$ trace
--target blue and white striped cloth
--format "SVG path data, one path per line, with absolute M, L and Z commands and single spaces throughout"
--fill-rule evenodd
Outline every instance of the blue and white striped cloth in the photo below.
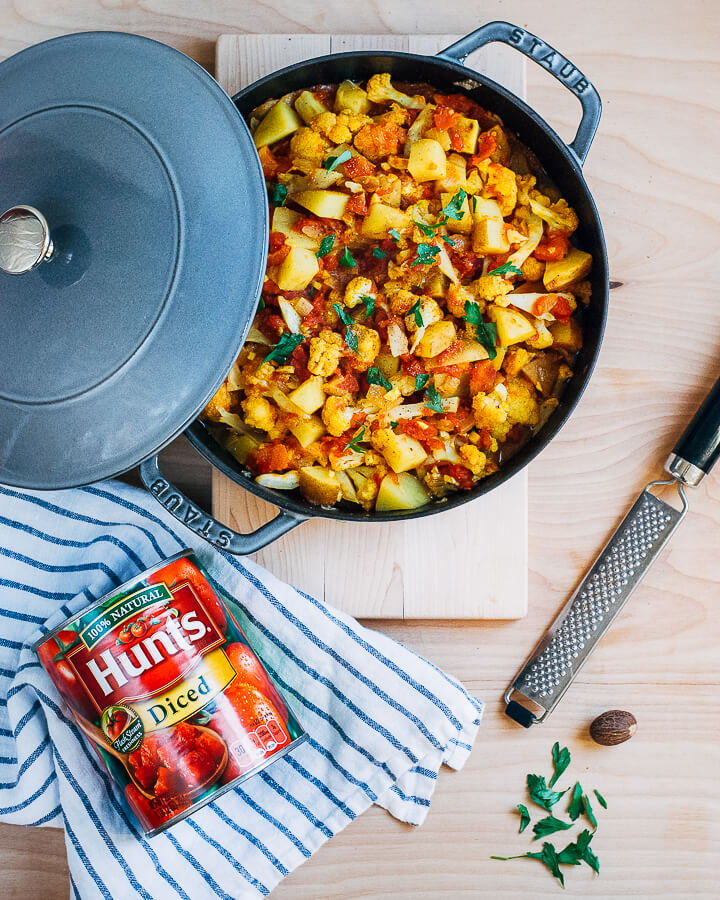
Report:
M 167 514 L 147 493 L 115 482 L 52 494 L 0 489 L 0 821 L 65 828 L 73 897 L 148 900 L 223 898 L 227 900 L 265 896 L 284 877 L 374 802 L 399 819 L 417 825 L 425 818 L 442 763 L 459 770 L 469 754 L 482 715 L 482 703 L 465 691 L 461 684 L 398 643 L 280 581 L 250 561 L 215 552 Z M 187 546 L 195 548 L 206 567 L 242 607 L 241 622 L 311 738 L 264 771 L 164 833 L 147 841 L 84 736 L 61 712 L 59 695 L 29 647 L 43 632 L 145 568 Z

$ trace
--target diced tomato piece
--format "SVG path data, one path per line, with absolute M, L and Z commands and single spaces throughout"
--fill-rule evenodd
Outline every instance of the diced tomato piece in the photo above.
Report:
M 468 168 L 476 166 L 481 162 L 490 157 L 495 151 L 497 147 L 497 139 L 495 133 L 491 131 L 487 131 L 480 134 L 478 141 L 477 149 L 476 153 L 469 158 L 468 163 Z
M 150 791 L 155 783 L 157 775 L 157 768 L 153 766 L 139 766 L 133 770 L 134 777 L 144 789 Z
M 460 376 L 467 369 L 469 364 L 465 363 L 434 367 L 433 374 L 443 374 L 456 377 Z
M 438 429 L 431 423 L 416 419 L 402 419 L 398 421 L 398 427 L 395 429 L 396 433 L 404 434 L 422 442 L 432 439 L 437 437 Z
M 283 318 L 271 309 L 265 308 L 258 313 L 257 320 L 258 329 L 270 340 L 274 343 L 278 341 L 280 337 L 286 330 L 286 324 Z
M 464 434 L 471 430 L 475 423 L 472 413 L 468 410 L 461 407 L 456 413 L 443 413 L 443 421 L 446 419 L 449 425 L 449 429 L 459 434 Z
M 412 355 L 408 354 L 401 357 L 401 367 L 404 374 L 416 376 L 425 373 L 425 366 L 422 360 Z
M 296 347 L 290 357 L 290 364 L 294 367 L 295 373 L 301 381 L 305 381 L 310 375 L 308 368 L 307 370 L 308 354 L 307 349 L 301 344 Z
M 552 310 L 553 315 L 561 322 L 566 323 L 570 318 L 572 314 L 572 310 L 569 302 L 566 297 L 558 296 L 557 301 L 553 307 Z
M 488 393 L 492 391 L 495 385 L 497 374 L 495 367 L 492 361 L 488 360 L 483 360 L 473 364 L 471 369 L 470 386 L 470 392 L 473 396 L 479 393 Z
M 450 128 L 449 133 L 451 148 L 457 152 L 462 152 L 464 145 L 464 139 L 462 134 L 457 128 Z
M 157 778 L 155 784 L 154 791 L 156 796 L 179 793 L 180 784 L 176 773 L 172 770 L 164 766 L 160 766 L 157 771 Z
M 435 94 L 433 99 L 438 106 L 445 106 L 472 118 L 486 118 L 487 112 L 470 98 L 462 94 L 453 94 L 447 95 L 439 94 Z
M 483 428 L 478 432 L 479 436 L 479 440 L 478 444 L 484 450 L 489 450 L 492 445 L 492 437 L 487 429 Z
M 273 179 L 277 174 L 279 170 L 276 158 L 268 146 L 258 149 L 258 155 L 260 159 L 264 175 L 267 180 Z
M 290 245 L 286 243 L 285 235 L 279 232 L 272 232 L 270 236 L 269 247 L 270 251 L 268 257 L 268 265 L 279 265 L 290 252 Z
M 448 475 L 456 481 L 460 489 L 465 490 L 470 490 L 474 485 L 472 473 L 464 466 L 457 464 L 444 464 L 437 467 L 443 475 Z
M 352 156 L 348 161 L 344 163 L 344 171 L 350 178 L 355 180 L 361 178 L 370 176 L 375 174 L 375 166 L 368 160 L 361 156 Z
M 360 387 L 357 379 L 353 374 L 341 376 L 335 376 L 324 384 L 324 391 L 329 394 L 336 395 L 340 395 L 344 393 L 355 393 L 359 391 Z
M 474 277 L 482 269 L 483 258 L 478 256 L 469 250 L 447 248 L 454 267 L 461 278 Z
M 550 231 L 538 245 L 533 254 L 536 259 L 543 261 L 558 261 L 564 259 L 567 255 L 569 251 L 569 241 L 566 235 L 560 232 Z
M 433 119 L 435 127 L 439 130 L 444 131 L 448 130 L 455 122 L 457 114 L 453 109 L 447 106 L 438 105 L 433 114 Z
M 287 448 L 282 443 L 272 443 L 263 445 L 252 452 L 247 459 L 247 464 L 250 469 L 257 474 L 265 474 L 273 472 L 279 472 L 287 470 L 291 465 L 291 455 Z
M 178 774 L 187 785 L 190 788 L 205 782 L 215 769 L 215 762 L 211 756 L 206 752 L 202 750 L 191 750 L 181 758 L 178 769 Z
M 359 152 L 373 159 L 378 159 L 397 154 L 405 136 L 405 130 L 392 121 L 385 120 L 367 124 L 362 127 L 355 136 L 354 143 Z
M 220 737 L 208 732 L 201 732 L 198 737 L 195 746 L 198 751 L 202 751 L 209 755 L 216 764 L 223 756 L 225 752 L 226 744 Z
M 367 198 L 365 192 L 361 192 L 352 195 L 346 206 L 346 210 L 361 216 L 365 216 L 368 210 L 367 203 Z

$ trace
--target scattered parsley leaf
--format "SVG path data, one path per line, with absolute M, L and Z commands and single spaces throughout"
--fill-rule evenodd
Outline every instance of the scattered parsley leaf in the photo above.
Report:
M 375 306 L 375 297 L 370 295 L 362 295 L 360 298 L 364 305 L 366 310 L 365 315 L 366 320 L 373 313 Z
M 344 307 L 339 303 L 334 303 L 333 308 L 342 322 L 348 327 L 353 325 L 354 321 L 350 315 Z
M 447 218 L 455 220 L 461 220 L 465 214 L 460 210 L 467 196 L 465 190 L 461 189 L 456 193 L 442 210 L 442 214 Z
M 413 305 L 408 312 L 408 315 L 413 314 L 414 316 L 415 322 L 418 328 L 422 328 L 424 324 L 421 311 L 421 302 L 419 298 Z
M 434 237 L 434 228 L 441 227 L 439 226 L 444 223 L 439 223 L 435 226 L 431 226 L 424 223 L 419 222 L 413 219 L 413 223 L 420 229 L 425 236 L 430 237 Z
M 428 386 L 425 397 L 425 405 L 432 410 L 438 413 L 442 413 L 443 411 L 441 398 L 439 393 L 434 386 Z
M 570 763 L 571 759 L 570 751 L 565 747 L 561 749 L 558 742 L 553 745 L 552 752 L 552 756 L 554 772 L 552 777 L 549 783 L 549 787 L 553 787 L 559 778 L 567 768 Z
M 558 831 L 567 830 L 573 827 L 572 823 L 563 822 L 552 815 L 550 815 L 536 822 L 533 828 L 533 832 L 535 835 L 534 840 L 545 837 Z
M 389 236 L 395 241 L 400 241 L 402 237 L 400 233 L 395 229 L 390 229 L 388 232 Z
M 352 450 L 356 449 L 356 445 L 363 441 L 364 436 L 365 432 L 365 426 L 363 425 L 350 441 L 345 445 L 344 450 L 352 449 Z
M 261 295 L 258 306 L 258 311 L 259 311 L 264 309 L 266 305 L 263 297 Z
M 356 353 L 358 352 L 358 338 L 356 334 L 351 327 L 347 327 L 345 332 L 344 339 L 346 344 L 350 350 Z
M 399 423 L 396 421 L 391 421 L 390 424 L 390 426 L 393 430 L 397 428 Z
M 490 275 L 503 275 L 505 274 L 522 275 L 522 270 L 509 261 L 499 267 L 487 273 Z
M 582 801 L 584 809 L 585 814 L 587 818 L 593 826 L 594 830 L 596 830 L 598 826 L 598 823 L 588 797 L 586 794 L 583 794 Z
M 303 334 L 283 334 L 278 342 L 264 359 L 263 362 L 274 360 L 280 363 L 284 363 L 289 358 L 296 348 L 304 339 Z
M 288 190 L 287 186 L 280 184 L 272 184 L 270 187 L 270 202 L 276 206 L 284 206 L 287 198 Z
M 316 288 L 311 284 L 309 288 L 309 294 L 310 298 L 314 298 Z
M 421 243 L 417 245 L 417 258 L 411 263 L 411 267 L 418 265 L 432 265 L 435 261 L 435 256 L 440 252 L 440 248 L 433 244 L 425 243 Z
M 495 323 L 485 323 L 482 318 L 482 314 L 479 305 L 473 301 L 465 301 L 465 314 L 463 317 L 467 322 L 475 327 L 477 339 L 484 347 L 487 350 L 490 360 L 494 359 L 497 355 L 496 345 L 497 343 L 497 328 Z
M 339 264 L 346 267 L 353 267 L 357 265 L 355 260 L 347 247 L 345 247 L 342 254 L 339 258 Z
M 383 373 L 376 367 L 370 367 L 367 371 L 367 380 L 369 384 L 374 384 L 383 387 L 388 391 L 392 389 L 392 385 Z
M 601 806 L 605 809 L 607 809 L 607 803 L 604 797 L 600 793 L 597 789 L 594 789 L 594 793 L 596 796 Z
M 534 803 L 550 812 L 555 803 L 557 803 L 567 791 L 558 792 L 549 789 L 543 776 L 527 774 L 527 785 L 530 798 Z
M 573 865 L 580 865 L 583 861 L 599 874 L 599 860 L 589 846 L 592 839 L 592 835 L 588 830 L 584 830 L 578 836 L 575 843 L 568 844 L 558 855 L 558 861 L 560 864 Z
M 568 809 L 568 814 L 571 820 L 576 821 L 582 811 L 582 802 L 583 790 L 579 782 L 577 782 L 573 790 L 570 803 Z
M 378 247 L 374 247 L 372 253 L 373 256 L 378 259 L 383 259 L 387 258 L 387 253 Z
M 429 374 L 422 373 L 417 375 L 415 379 L 415 391 L 419 391 L 423 389 L 427 384 L 429 380 Z
M 524 804 L 519 804 L 515 807 L 520 811 L 520 820 L 519 833 L 522 833 L 529 824 L 531 820 L 529 812 Z
M 491 856 L 491 859 L 506 861 L 525 858 L 536 859 L 542 862 L 560 882 L 564 888 L 564 877 L 559 868 L 559 858 L 552 844 L 545 842 L 541 852 L 528 852 L 522 855 L 507 857 L 495 856 Z
M 332 234 L 325 237 L 321 240 L 319 249 L 316 253 L 316 258 L 321 258 L 327 255 L 333 248 L 336 238 L 334 234 Z
M 323 166 L 329 172 L 334 171 L 337 167 L 350 159 L 352 154 L 351 154 L 350 150 L 345 150 L 338 156 L 330 156 L 324 161 Z
M 456 247 L 456 241 L 446 236 L 442 235 L 441 238 L 445 243 L 452 247 Z

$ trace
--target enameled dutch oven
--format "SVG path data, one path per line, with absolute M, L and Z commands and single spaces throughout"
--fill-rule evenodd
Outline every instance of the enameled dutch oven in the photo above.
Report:
M 268 220 L 263 178 L 243 119 L 217 127 L 212 139 L 225 138 L 218 153 L 205 133 L 201 98 L 187 117 L 177 97 L 175 138 L 192 158 L 175 160 L 176 184 L 186 190 L 194 167 L 200 167 L 202 190 L 188 190 L 194 202 L 183 223 L 200 234 L 192 257 L 175 237 L 189 289 L 195 291 L 180 317 L 190 333 L 182 340 L 177 321 L 156 331 L 170 331 L 175 341 L 176 365 L 166 372 L 160 365 L 155 379 L 139 379 L 166 415 L 146 443 L 123 447 L 124 455 L 107 453 L 104 472 L 69 476 L 65 470 L 65 485 L 84 483 L 121 472 L 141 461 L 142 481 L 168 511 L 210 542 L 235 554 L 251 553 L 313 516 L 350 521 L 387 521 L 434 514 L 480 497 L 520 471 L 550 442 L 571 414 L 590 378 L 602 341 L 608 301 L 607 258 L 601 222 L 581 170 L 600 120 L 601 103 L 595 88 L 571 62 L 531 33 L 502 21 L 485 25 L 433 57 L 387 51 L 356 52 L 329 55 L 294 65 L 255 82 L 232 98 L 242 117 L 264 101 L 317 83 L 337 83 L 346 78 L 362 80 L 377 72 L 389 72 L 396 81 L 427 82 L 443 92 L 465 92 L 482 106 L 500 115 L 506 124 L 537 157 L 579 217 L 578 244 L 593 255 L 592 300 L 583 317 L 584 346 L 558 406 L 539 434 L 507 461 L 498 473 L 485 479 L 474 488 L 410 512 L 371 514 L 343 507 L 318 509 L 296 493 L 277 492 L 254 483 L 233 457 L 217 444 L 201 419 L 195 418 L 222 382 L 237 353 L 254 315 L 265 265 Z M 230 479 L 280 509 L 279 515 L 249 535 L 236 533 L 194 506 L 159 470 L 156 453 L 186 427 L 185 434 L 197 451 Z M 505 42 L 545 68 L 580 99 L 583 115 L 574 140 L 568 146 L 533 109 L 498 84 L 462 64 L 471 52 L 493 41 Z M 191 73 L 204 89 L 218 119 L 228 115 L 218 88 L 204 83 L 205 73 L 179 53 L 183 62 L 175 67 Z M 146 413 L 148 398 L 142 392 L 122 402 L 132 424 L 143 418 L 132 414 L 133 403 Z M 5 465 L 6 430 L 0 421 L 0 482 L 8 483 Z M 175 52 L 142 38 L 131 39 L 151 47 L 155 67 L 162 68 L 159 56 Z M 178 154 L 164 134 L 160 153 Z M 17 481 L 30 487 L 58 487 L 59 483 Z M 162 269 L 166 248 L 155 248 L 156 265 Z M 146 236 L 160 222 L 150 211 L 150 225 L 141 229 Z M 174 294 L 166 292 L 165 306 L 173 310 Z M 0 116 L 0 155 L 2 159 L 3 122 Z M 4 381 L 0 382 L 0 405 L 5 398 Z M 137 290 L 142 273 L 137 272 L 132 284 Z M 0 185 L 0 209 L 7 191 Z M 122 254 L 122 241 L 117 234 L 117 252 Z M 120 366 L 107 380 L 123 374 Z M 40 264 L 37 273 L 53 266 Z M 0 271 L 0 293 L 5 285 Z M 207 357 L 203 366 L 197 356 Z

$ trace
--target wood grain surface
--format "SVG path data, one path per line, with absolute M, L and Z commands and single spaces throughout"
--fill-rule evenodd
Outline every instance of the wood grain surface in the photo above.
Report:
M 516 619 L 527 612 L 527 543 L 528 476 L 527 469 L 479 501 L 432 517 L 400 523 L 357 524 L 315 518 L 252 556 L 280 578 L 356 616 L 395 619 Z M 217 42 L 216 78 L 230 94 L 283 66 L 328 53 L 367 49 L 386 49 L 432 55 L 455 42 L 462 35 L 222 35 Z M 213 511 L 219 520 L 244 533 L 275 516 L 276 508 L 254 496 L 217 472 L 213 476 Z M 503 45 L 492 45 L 472 55 L 469 63 L 521 96 L 526 94 L 524 56 L 504 53 Z M 451 562 L 454 575 L 452 589 L 448 589 L 446 565 L 428 564 L 427 547 L 433 546 L 432 559 Z
M 608 330 L 597 373 L 570 424 L 530 468 L 530 604 L 527 618 L 512 623 L 370 622 L 457 675 L 488 704 L 475 751 L 463 773 L 441 773 L 429 817 L 420 830 L 400 825 L 380 810 L 371 809 L 286 880 L 272 896 L 300 900 L 574 897 L 715 898 L 720 854 L 720 653 L 720 480 L 716 472 L 691 497 L 691 513 L 548 723 L 525 732 L 501 715 L 501 691 L 645 482 L 661 473 L 662 460 L 719 370 L 720 316 L 715 282 L 720 253 L 720 188 L 717 175 L 720 6 L 713 2 L 659 0 L 655 3 L 492 0 L 474 6 L 460 0 L 349 4 L 300 0 L 291 4 L 150 0 L 141 5 L 121 0 L 17 0 L 0 5 L 0 57 L 61 32 L 101 27 L 143 32 L 179 47 L 211 66 L 216 36 L 229 32 L 461 32 L 493 18 L 504 18 L 530 29 L 563 51 L 593 79 L 604 101 L 603 121 L 585 170 L 605 225 L 614 281 Z M 525 772 L 547 772 L 550 746 L 558 739 L 573 750 L 572 773 L 608 798 L 596 842 L 602 873 L 597 879 L 585 868 L 568 870 L 565 894 L 535 861 L 494 862 L 488 856 L 525 851 L 530 843 L 518 835 L 513 806 L 522 799 Z M 1 897 L 63 899 L 68 892 L 62 833 L 0 825 Z M 532 65 L 528 70 L 528 100 L 568 139 L 579 118 L 575 101 Z M 640 726 L 629 744 L 600 749 L 587 739 L 587 725 L 598 712 L 616 707 L 632 710 Z M 118 885 L 117 899 L 131 895 Z

